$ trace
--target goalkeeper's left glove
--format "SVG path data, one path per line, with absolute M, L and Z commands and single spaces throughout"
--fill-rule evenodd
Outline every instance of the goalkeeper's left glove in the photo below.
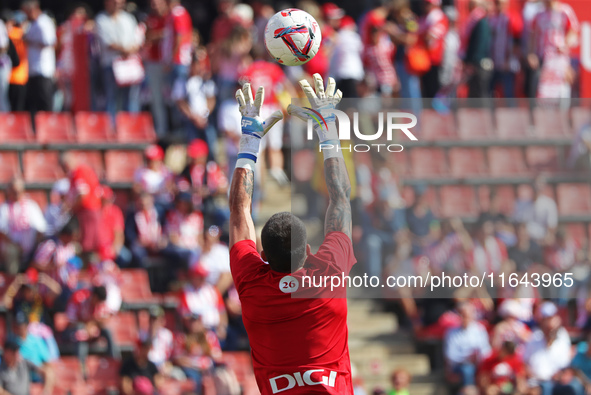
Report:
M 254 170 L 254 165 L 257 160 L 259 152 L 261 140 L 273 126 L 283 118 L 283 113 L 279 111 L 274 112 L 270 117 L 263 121 L 259 114 L 264 101 L 264 88 L 260 86 L 254 99 L 252 93 L 250 83 L 245 83 L 242 90 L 237 90 L 236 95 L 242 117 L 242 133 L 238 157 L 238 161 L 236 167 L 247 168 Z

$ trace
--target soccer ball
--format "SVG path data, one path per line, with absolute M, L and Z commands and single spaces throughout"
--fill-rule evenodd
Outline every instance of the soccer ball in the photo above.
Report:
M 291 66 L 301 65 L 306 63 L 314 57 L 318 51 L 322 40 L 320 29 L 318 24 L 312 16 L 306 12 L 298 9 L 291 8 L 279 12 L 269 19 L 265 29 L 265 45 L 269 54 L 279 63 L 284 65 Z

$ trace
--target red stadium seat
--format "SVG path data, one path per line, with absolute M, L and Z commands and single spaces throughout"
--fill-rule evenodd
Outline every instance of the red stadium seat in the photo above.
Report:
M 105 394 L 110 392 L 108 391 L 118 391 L 120 384 L 120 376 L 121 362 L 113 359 L 94 355 L 90 355 L 86 360 L 87 378 L 87 383 L 86 387 L 89 394 Z
M 105 113 L 80 112 L 75 115 L 75 121 L 77 133 L 77 140 L 81 143 L 102 143 L 111 142 L 114 137 L 114 132 L 110 115 Z
M 112 150 L 105 153 L 106 176 L 106 180 L 110 182 L 133 182 L 134 175 L 137 169 L 143 166 L 144 162 L 142 153 L 137 151 L 128 151 Z
M 530 114 L 528 108 L 497 108 L 495 111 L 495 117 L 497 133 L 498 137 L 502 139 L 525 139 L 530 137 Z
M 0 141 L 3 143 L 25 143 L 34 142 L 34 137 L 30 113 L 26 112 L 15 112 L 13 113 L 0 113 Z
M 94 170 L 96 174 L 99 179 L 103 179 L 105 174 L 103 160 L 103 154 L 99 151 L 83 150 L 85 151 L 68 151 L 74 158 L 76 163 L 84 163 L 90 166 Z
M 7 183 L 11 181 L 14 177 L 21 174 L 18 155 L 16 152 L 0 152 L 0 183 Z
M 107 323 L 107 327 L 111 332 L 115 340 L 120 346 L 127 347 L 133 347 L 136 343 L 138 336 L 137 323 L 134 314 L 130 312 L 121 312 L 110 318 Z
M 128 304 L 139 303 L 146 303 L 155 302 L 155 298 L 151 291 L 147 272 L 143 269 L 129 269 L 121 271 L 121 294 L 123 302 Z
M 567 120 L 568 113 L 562 109 L 549 107 L 536 107 L 534 110 L 534 128 L 536 136 L 543 139 L 554 138 L 565 138 L 569 136 L 568 118 Z
M 475 140 L 490 139 L 494 138 L 494 134 L 493 119 L 491 111 L 487 109 L 460 108 L 457 115 L 458 119 L 458 131 L 459 137 L 463 140 Z
M 492 210 L 491 204 L 496 206 L 496 210 L 509 217 L 513 213 L 514 205 L 516 199 L 514 187 L 511 185 L 507 185 L 487 186 L 485 185 L 478 188 L 478 197 L 479 207 L 481 212 Z M 494 200 L 492 203 L 490 193 L 495 192 Z
M 534 172 L 547 171 L 556 171 L 560 170 L 557 148 L 553 146 L 528 146 L 525 151 L 527 165 L 530 170 Z
M 52 367 L 55 375 L 55 386 L 52 395 L 64 395 L 68 394 L 75 395 L 80 395 L 85 394 L 84 383 L 79 360 L 77 357 L 70 356 L 68 357 L 62 357 L 58 360 L 52 363 Z
M 439 148 L 429 148 L 418 147 L 410 149 L 410 161 L 412 176 L 420 178 L 432 178 L 439 177 L 448 173 L 446 163 L 447 163 L 444 150 Z
M 575 134 L 579 133 L 582 127 L 587 126 L 591 126 L 591 108 L 585 107 L 575 107 L 571 109 L 571 118 L 572 122 L 573 130 Z
M 116 117 L 116 126 L 117 140 L 122 143 L 151 143 L 156 141 L 156 134 L 154 128 L 154 123 L 151 114 L 146 112 L 137 114 L 119 112 Z
M 523 156 L 522 150 L 517 147 L 492 147 L 488 149 L 488 163 L 491 176 L 496 177 L 511 177 L 523 175 L 528 173 Z
M 587 230 L 585 224 L 581 223 L 569 223 L 565 225 L 566 233 L 582 248 L 587 248 Z
M 476 203 L 474 190 L 471 186 L 455 185 L 443 186 L 440 189 L 441 215 L 448 218 L 453 217 L 475 217 L 478 213 L 478 208 Z
M 591 212 L 591 186 L 585 184 L 566 183 L 562 184 L 559 184 L 557 188 L 557 200 L 559 212 L 562 215 L 574 216 L 583 215 L 589 215 Z
M 457 147 L 449 149 L 449 163 L 452 176 L 458 178 L 462 178 L 480 176 L 484 176 L 488 174 L 484 153 L 482 149 L 478 148 L 464 148 Z
M 48 201 L 47 191 L 39 190 L 35 190 L 33 191 L 31 190 L 26 192 L 30 199 L 31 199 L 37 203 L 43 212 L 44 212 L 46 207 L 47 207 Z
M 37 141 L 42 144 L 71 143 L 75 143 L 76 141 L 73 119 L 70 113 L 38 112 L 35 116 L 35 125 Z
M 26 182 L 52 182 L 64 177 L 64 173 L 59 161 L 59 153 L 56 151 L 26 151 L 23 155 L 24 177 Z
M 454 118 L 452 114 L 443 114 L 431 109 L 426 109 L 421 112 L 418 128 L 417 138 L 421 141 L 428 141 L 451 140 L 457 139 L 457 131 Z

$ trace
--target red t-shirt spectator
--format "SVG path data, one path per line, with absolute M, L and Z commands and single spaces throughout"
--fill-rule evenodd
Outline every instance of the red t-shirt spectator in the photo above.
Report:
M 164 60 L 170 61 L 176 65 L 183 65 L 187 66 L 191 64 L 192 34 L 192 21 L 190 16 L 186 9 L 180 5 L 176 5 L 170 12 L 166 19 L 166 25 L 163 44 L 163 54 Z M 177 37 L 181 37 L 180 45 L 174 53 L 177 41 Z
M 491 384 L 494 384 L 500 387 L 509 383 L 515 384 L 516 377 L 521 377 L 525 375 L 525 367 L 524 363 L 519 355 L 515 354 L 502 357 L 498 352 L 494 352 L 480 364 L 478 371 L 478 375 L 484 374 L 490 376 Z
M 85 323 L 89 322 L 93 320 L 98 320 L 106 318 L 110 315 L 109 312 L 110 311 L 105 302 L 102 302 L 94 306 L 92 303 L 92 290 L 88 289 L 81 289 L 72 294 L 67 306 L 66 313 L 68 320 L 72 323 L 80 322 Z
M 99 229 L 101 242 L 101 252 L 104 254 L 103 259 L 112 259 L 116 258 L 115 253 L 113 250 L 113 243 L 115 239 L 115 232 L 124 232 L 124 217 L 121 209 L 116 204 L 108 204 L 102 208 L 101 220 L 102 224 Z
M 145 60 L 152 62 L 160 62 L 162 59 L 162 39 L 146 41 L 145 52 Z M 155 34 L 163 34 L 166 26 L 166 17 L 157 15 L 151 13 L 147 18 L 145 22 L 147 27 L 148 32 Z
M 100 210 L 101 206 L 100 194 L 101 190 L 99 181 L 97 175 L 91 167 L 85 164 L 79 164 L 70 176 L 71 193 L 75 196 L 81 196 L 80 204 L 80 208 L 92 211 Z
M 204 326 L 211 329 L 215 328 L 221 323 L 221 317 L 220 313 L 224 311 L 225 307 L 223 299 L 217 288 L 205 282 L 202 286 L 197 289 L 188 283 L 185 287 L 182 292 L 180 300 L 179 311 L 182 316 L 189 316 L 193 314 L 200 315 Z
M 280 66 L 276 63 L 268 62 L 263 60 L 259 60 L 254 62 L 244 71 L 241 79 L 248 80 L 253 87 L 264 87 L 265 91 L 265 104 L 278 104 L 278 89 L 285 80 L 285 75 Z

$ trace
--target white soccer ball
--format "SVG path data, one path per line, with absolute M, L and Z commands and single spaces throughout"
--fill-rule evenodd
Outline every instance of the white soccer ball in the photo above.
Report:
M 281 64 L 289 66 L 293 66 L 305 64 L 315 56 L 319 49 L 322 38 L 320 28 L 316 20 L 308 13 L 298 9 L 292 8 L 283 10 L 271 17 L 266 26 L 265 31 L 265 45 L 271 57 Z

